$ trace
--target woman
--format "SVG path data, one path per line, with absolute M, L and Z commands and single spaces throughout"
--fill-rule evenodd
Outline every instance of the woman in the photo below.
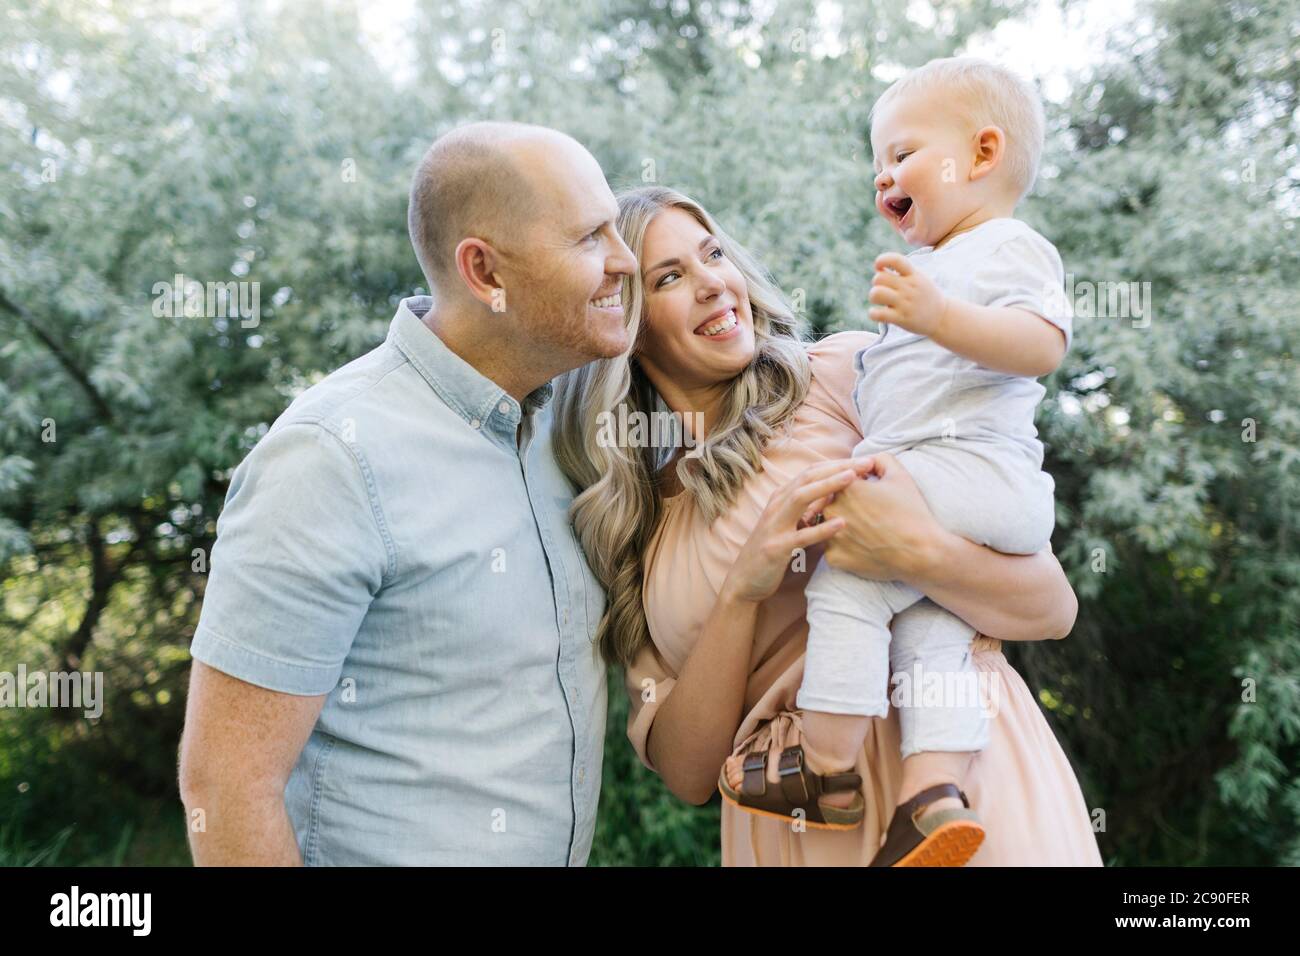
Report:
M 713 794 L 725 761 L 726 782 L 738 785 L 745 753 L 768 753 L 767 778 L 775 782 L 776 755 L 799 742 L 801 714 L 794 708 L 807 634 L 803 589 L 819 557 L 864 576 L 910 583 L 985 634 L 1022 641 L 1068 634 L 1078 605 L 1052 555 L 1007 556 L 955 537 L 938 526 L 903 467 L 887 455 L 863 466 L 846 460 L 861 436 L 851 398 L 854 353 L 872 340 L 871 333 L 841 333 L 811 345 L 800 342 L 792 312 L 760 266 L 694 202 L 673 190 L 650 186 L 620 196 L 619 230 L 642 267 L 625 285 L 624 306 L 634 347 L 627 356 L 591 364 L 565 376 L 557 389 L 558 460 L 582 490 L 574 505 L 574 521 L 588 558 L 609 595 L 598 638 L 604 656 L 625 666 L 631 709 L 627 733 L 638 755 L 683 800 L 704 804 Z M 973 647 L 975 664 L 995 694 L 990 746 L 974 759 L 966 792 L 989 832 L 970 865 L 1101 865 L 1085 803 L 1070 766 L 1023 681 L 1004 659 L 997 640 L 979 636 Z M 722 805 L 723 865 L 865 865 L 875 856 L 898 797 L 901 765 L 896 711 L 884 718 L 874 720 L 857 763 L 867 807 L 863 826 L 842 832 L 807 828 Z M 688 452 L 611 442 L 601 426 L 622 404 L 628 413 L 672 410 L 691 432 Z M 821 524 L 806 521 L 828 494 L 836 494 Z

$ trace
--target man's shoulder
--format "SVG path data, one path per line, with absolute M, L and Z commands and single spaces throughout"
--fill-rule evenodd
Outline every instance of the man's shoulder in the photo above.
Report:
M 278 429 L 293 425 L 318 425 L 332 432 L 375 433 L 375 429 L 359 429 L 361 423 L 374 424 L 390 416 L 402 404 L 396 395 L 413 384 L 409 377 L 413 370 L 400 350 L 386 342 L 333 371 L 297 395 L 277 420 L 274 427 Z

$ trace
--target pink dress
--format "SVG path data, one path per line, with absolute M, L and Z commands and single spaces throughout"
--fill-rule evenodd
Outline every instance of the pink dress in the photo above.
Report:
M 627 734 L 642 762 L 653 771 L 645 746 L 656 711 L 669 696 L 728 572 L 773 492 L 805 469 L 823 460 L 848 457 L 862 436 L 851 399 L 854 353 L 872 340 L 872 333 L 835 334 L 809 347 L 812 381 L 809 395 L 796 414 L 791 437 L 768 447 L 761 472 L 744 486 L 731 510 L 709 527 L 686 492 L 666 500 L 663 517 L 647 550 L 644 601 L 653 644 L 644 647 L 624 676 L 631 706 Z M 996 707 L 989 747 L 976 756 L 964 790 L 986 826 L 987 837 L 970 865 L 1102 865 L 1087 806 L 1072 768 L 1025 683 L 1002 655 L 1000 641 L 978 637 L 973 661 L 988 676 L 990 700 Z M 901 771 L 898 717 L 892 709 L 886 717 L 873 719 L 856 767 L 864 782 L 866 812 L 863 826 L 852 831 L 796 830 L 786 821 L 746 813 L 722 802 L 721 845 L 723 865 L 865 866 L 874 856 L 896 804 Z M 743 717 L 734 743 L 756 734 L 766 746 L 775 727 L 780 739 L 797 716 L 794 698 L 801 681 L 807 632 L 804 587 L 822 552 L 810 548 L 806 567 L 788 572 L 778 592 L 759 608 Z M 776 722 L 762 723 L 781 712 Z

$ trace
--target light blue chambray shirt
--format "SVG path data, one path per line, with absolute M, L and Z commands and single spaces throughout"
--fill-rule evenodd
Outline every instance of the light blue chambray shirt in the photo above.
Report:
M 220 520 L 201 617 L 191 656 L 249 683 L 296 695 L 329 695 L 285 789 L 286 806 L 306 865 L 586 864 L 596 819 L 607 699 L 604 667 L 593 640 L 605 601 L 566 516 L 574 491 L 554 461 L 550 438 L 550 384 L 517 402 L 449 349 L 421 320 L 433 301 L 422 295 L 402 300 L 385 343 L 330 375 L 296 399 L 235 471 Z

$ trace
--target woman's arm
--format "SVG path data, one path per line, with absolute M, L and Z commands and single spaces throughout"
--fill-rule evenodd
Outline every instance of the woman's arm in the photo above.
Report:
M 646 752 L 670 791 L 687 802 L 701 804 L 711 798 L 722 764 L 733 749 L 734 735 L 742 719 L 758 605 L 776 592 L 788 569 L 793 551 L 831 539 L 843 526 L 843 522 L 829 521 L 814 527 L 801 527 L 800 517 L 814 500 L 845 488 L 868 471 L 866 461 L 841 460 L 821 463 L 801 473 L 772 497 L 723 584 L 713 608 L 673 688 L 661 704 L 647 733 Z
M 741 720 L 758 604 L 741 598 L 730 588 L 724 588 L 704 625 L 699 638 L 673 688 L 656 713 L 647 735 L 646 752 L 669 790 L 679 798 L 693 804 L 704 804 L 712 795 L 719 769 L 731 750 L 734 733 Z
M 827 563 L 872 579 L 906 581 L 987 636 L 1005 640 L 1034 640 L 1065 637 L 1073 627 L 1079 604 L 1056 558 L 1048 550 L 1034 555 L 1006 555 L 947 532 L 937 522 L 904 466 L 887 453 L 873 458 L 875 480 L 854 482 L 822 510 L 826 518 L 844 518 L 846 530 L 831 540 L 826 551 Z

